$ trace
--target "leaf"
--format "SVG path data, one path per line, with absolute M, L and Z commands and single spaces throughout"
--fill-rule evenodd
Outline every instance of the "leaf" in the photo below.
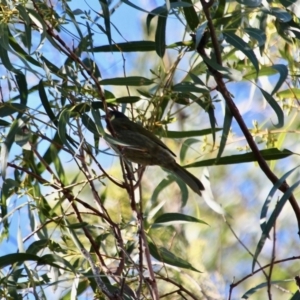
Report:
M 20 5 L 17 5 L 16 8 L 19 11 L 20 17 L 21 15 L 23 22 L 24 20 L 25 30 L 26 44 L 28 49 L 28 53 L 32 52 L 31 51 L 31 44 L 32 46 L 31 37 L 31 30 L 32 26 L 30 18 L 24 6 Z
M 157 201 L 158 196 L 163 189 L 164 189 L 174 181 L 173 179 L 169 178 L 167 179 L 163 179 L 156 187 L 153 192 L 153 193 L 151 197 L 151 201 L 152 203 L 156 203 Z
M 259 7 L 261 5 L 262 1 L 263 0 L 236 0 L 237 2 L 241 4 L 252 8 Z
M 238 36 L 233 33 L 226 32 L 222 33 L 224 34 L 226 41 L 230 44 L 237 50 L 239 50 L 245 54 L 249 59 L 252 63 L 255 68 L 257 73 L 258 73 L 259 69 L 259 66 L 258 61 L 253 51 L 247 43 L 242 39 Z
M 6 176 L 7 162 L 8 157 L 11 147 L 14 142 L 15 138 L 16 133 L 17 134 L 19 127 L 19 120 L 17 119 L 15 119 L 12 123 L 9 131 L 7 135 L 4 143 L 2 143 L 0 153 L 0 159 L 1 173 L 3 180 L 4 180 Z
M 262 232 L 265 228 L 266 224 L 266 220 L 268 209 L 270 205 L 270 203 L 275 193 L 290 174 L 296 170 L 299 166 L 298 166 L 285 173 L 274 185 L 268 195 L 264 203 L 261 211 L 260 220 L 260 226 L 262 230 Z
M 40 33 L 40 40 L 38 45 L 36 49 L 34 50 L 36 51 L 40 50 L 44 43 L 46 38 L 47 30 L 44 20 L 41 17 L 35 10 L 27 8 L 28 14 L 31 20 L 36 26 L 38 29 Z M 32 24 L 29 25 L 32 26 Z M 48 39 L 49 41 L 49 36 Z
M 29 245 L 26 251 L 26 253 L 32 254 L 36 254 L 40 251 L 48 247 L 50 243 L 49 239 L 43 239 L 35 241 L 33 243 Z
M 191 82 L 182 82 L 178 84 L 177 84 L 172 87 L 172 90 L 178 92 L 192 92 L 201 93 L 205 93 L 209 92 L 209 89 L 205 86 L 199 86 Z
M 201 220 L 191 216 L 179 213 L 165 213 L 156 218 L 153 224 L 165 223 L 170 222 L 180 223 L 184 222 L 193 222 L 208 225 L 207 223 Z
M 262 10 L 266 13 L 275 16 L 279 21 L 284 23 L 288 22 L 292 20 L 292 15 L 285 10 L 277 7 L 273 7 L 269 10 L 265 9 Z
M 180 189 L 181 193 L 181 207 L 184 207 L 186 204 L 188 200 L 188 198 L 189 192 L 186 184 L 181 178 L 176 176 L 176 174 L 172 173 L 171 173 Z
M 266 40 L 266 36 L 265 32 L 264 32 L 260 29 L 256 28 L 252 28 L 248 27 L 249 28 L 245 28 L 244 31 L 249 34 L 250 37 L 254 39 L 258 42 L 258 46 L 262 46 L 265 45 Z
M 131 42 L 119 43 L 111 45 L 107 45 L 95 47 L 88 49 L 87 50 L 87 51 L 98 52 L 141 52 L 154 51 L 156 48 L 156 43 L 153 41 L 129 41 Z
M 7 50 L 1 46 L 1 40 L 3 39 L 0 39 L 0 54 L 1 62 L 7 70 L 12 72 L 16 74 L 22 74 L 22 72 L 14 67 L 11 63 L 9 58 Z
M 119 77 L 108 79 L 101 80 L 99 83 L 101 85 L 120 85 L 135 86 L 139 86 L 150 85 L 154 83 L 154 81 L 150 79 L 144 78 L 146 77 L 134 76 L 130 76 L 132 77 L 128 77 L 122 78 L 124 77 Z
M 266 101 L 268 102 L 275 112 L 278 118 L 278 124 L 273 124 L 276 128 L 280 128 L 283 127 L 284 123 L 284 114 L 281 108 L 278 104 L 277 102 L 271 95 L 261 88 L 259 88 L 261 91 Z
M 20 101 L 21 105 L 27 106 L 28 89 L 26 79 L 26 77 L 21 73 L 15 75 L 16 81 L 18 85 L 18 89 L 20 93 Z M 23 114 L 22 110 L 19 114 L 18 113 L 17 119 L 21 118 Z
M 22 104 L 14 103 L 6 102 L 8 103 L 2 103 L 0 107 L 0 117 L 3 117 L 10 116 L 17 112 L 20 114 L 22 114 L 26 111 L 27 107 L 26 106 Z
M 268 76 L 273 75 L 277 73 L 277 71 L 271 67 L 267 67 L 263 66 L 259 71 L 259 75 L 258 76 Z M 249 79 L 247 80 L 255 79 L 257 78 L 257 72 L 252 69 L 242 77 L 245 79 Z
M 107 36 L 109 44 L 111 45 L 111 36 L 110 19 L 110 13 L 107 1 L 105 0 L 99 0 L 102 10 L 104 21 L 106 32 L 105 32 Z
M 287 279 L 289 280 L 279 280 L 267 282 L 262 283 L 252 288 L 245 293 L 241 298 L 242 299 L 248 299 L 248 298 L 259 290 L 265 287 L 268 287 L 269 284 L 281 284 L 286 282 L 290 282 L 294 280 L 290 279 Z
M 88 57 L 82 60 L 82 61 L 85 65 L 96 78 L 101 78 L 101 74 L 97 64 L 96 63 L 96 62 Z
M 223 126 L 223 131 L 220 144 L 219 149 L 216 160 L 219 161 L 225 148 L 228 137 L 230 130 L 232 122 L 233 117 L 226 103 L 225 108 L 225 114 Z
M 150 253 L 154 258 L 161 262 L 174 266 L 191 270 L 201 273 L 201 272 L 194 268 L 191 264 L 177 256 L 165 248 L 163 247 L 159 247 L 153 244 L 152 242 L 148 241 Z
M 183 9 L 186 21 L 189 26 L 191 31 L 195 31 L 199 23 L 199 18 L 193 5 L 193 2 L 190 0 L 184 0 L 182 1 L 191 4 L 191 6 L 189 7 L 184 7 Z
M 207 27 L 207 21 L 203 22 L 196 30 L 195 35 L 195 48 L 197 49 L 202 38 L 205 31 Z
M 253 153 L 251 152 L 249 153 L 241 154 L 222 157 L 218 159 L 210 159 L 189 164 L 184 166 L 185 168 L 200 167 L 218 165 L 227 165 L 232 164 L 245 163 L 257 161 L 257 160 Z M 276 160 L 285 158 L 293 154 L 295 154 L 294 153 L 286 149 L 284 149 L 281 151 L 276 148 L 272 148 L 270 149 L 260 150 L 260 153 L 264 159 L 265 160 Z
M 56 125 L 57 125 L 57 119 L 52 110 L 48 99 L 44 88 L 44 84 L 42 80 L 42 78 L 39 83 L 39 95 L 43 106 L 48 116 L 52 122 Z
M 288 69 L 286 65 L 280 64 L 276 64 L 278 65 L 273 65 L 272 68 L 279 72 L 279 79 L 276 85 L 271 93 L 271 95 L 274 95 L 279 89 L 285 81 L 288 75 Z
M 171 139 L 178 138 L 185 138 L 197 136 L 204 136 L 213 133 L 211 128 L 207 128 L 209 129 L 198 130 L 184 131 L 165 131 L 165 130 L 158 133 L 160 135 L 163 137 L 168 138 L 173 138 Z M 216 128 L 215 132 L 223 130 L 221 129 L 223 128 Z
M 10 31 L 8 29 L 9 39 L 9 44 L 14 51 L 16 52 L 20 59 L 22 59 L 25 61 L 27 61 L 36 66 L 40 67 L 40 63 L 36 60 L 31 57 L 33 56 L 28 55 L 15 39 L 12 35 Z
M 300 98 L 300 89 L 296 88 L 290 88 L 285 90 L 284 90 L 277 93 L 276 95 L 279 99 L 290 98 Z
M 106 102 L 109 103 L 114 103 L 112 102 L 121 103 L 135 103 L 142 99 L 141 98 L 137 96 L 125 96 L 123 97 L 116 98 L 110 99 L 106 99 Z
M 88 130 L 94 134 L 95 135 L 99 135 L 99 133 L 95 124 L 93 120 L 86 114 L 82 114 L 81 117 L 82 122 Z
M 300 180 L 298 180 L 285 192 L 277 204 L 269 219 L 266 223 L 260 239 L 257 245 L 254 256 L 253 257 L 252 268 L 252 272 L 254 271 L 255 265 L 258 257 L 264 245 L 266 240 L 269 235 L 271 230 L 275 223 L 283 207 L 290 197 L 295 189 L 297 188 L 300 183 Z
M 165 37 L 166 26 L 167 20 L 168 12 L 165 8 L 165 11 L 161 12 L 160 16 L 159 14 L 156 30 L 155 35 L 156 53 L 157 53 L 159 57 L 163 58 L 163 57 L 165 53 L 166 46 Z
M 60 113 L 58 121 L 58 133 L 63 145 L 66 145 L 73 153 L 73 149 L 71 146 L 68 142 L 68 137 L 66 131 L 66 127 L 69 123 L 69 121 L 71 114 L 70 110 L 67 108 L 66 108 Z
M 132 3 L 128 0 L 122 0 L 122 2 L 138 10 L 148 13 L 150 13 L 149 11 L 145 10 L 142 8 Z
M 15 253 L 6 255 L 0 257 L 0 268 L 4 268 L 8 266 L 11 266 L 17 263 L 23 263 L 26 261 L 36 261 L 36 262 L 41 258 L 38 256 L 33 254 L 27 253 Z
M 243 77 L 241 72 L 237 70 L 219 65 L 214 59 L 206 57 L 202 57 L 205 63 L 211 67 L 212 69 L 217 71 L 222 74 L 224 78 L 227 78 L 231 80 L 237 81 L 241 81 Z
M 187 152 L 192 144 L 197 143 L 200 141 L 197 139 L 191 138 L 189 139 L 188 139 L 183 143 L 181 148 L 179 158 L 180 156 L 180 161 L 183 162 L 185 158 Z

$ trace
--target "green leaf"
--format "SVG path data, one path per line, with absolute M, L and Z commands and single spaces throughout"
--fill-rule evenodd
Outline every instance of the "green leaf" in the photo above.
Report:
M 19 120 L 17 119 L 15 120 L 14 120 L 7 135 L 4 143 L 2 143 L 0 153 L 0 158 L 1 174 L 3 179 L 5 179 L 6 175 L 7 163 L 8 156 L 12 145 L 14 143 L 15 137 L 19 129 Z
M 157 53 L 159 57 L 163 58 L 163 57 L 165 53 L 166 46 L 165 37 L 166 27 L 168 12 L 166 9 L 159 15 L 158 20 L 155 35 L 156 53 Z
M 7 70 L 12 72 L 16 74 L 22 74 L 22 72 L 14 67 L 11 63 L 8 54 L 7 50 L 1 46 L 0 47 L 0 58 L 2 63 Z M 1 39 L 0 41 L 0 46 L 1 44 Z
M 198 47 L 201 40 L 207 27 L 207 21 L 204 22 L 196 29 L 195 34 L 195 47 L 197 50 L 197 46 Z
M 259 75 L 258 76 L 268 76 L 273 75 L 277 73 L 277 71 L 271 67 L 267 67 L 263 66 L 259 71 Z M 242 77 L 245 79 L 249 79 L 247 80 L 255 79 L 257 78 L 257 72 L 252 69 Z
M 290 88 L 285 90 L 284 90 L 277 93 L 276 95 L 279 99 L 290 98 L 300 98 L 300 89 L 298 88 Z
M 184 166 L 185 168 L 200 167 L 218 165 L 227 165 L 232 164 L 245 163 L 257 161 L 257 160 L 253 153 L 251 152 L 249 153 L 241 154 L 222 157 L 218 159 L 210 159 L 189 164 Z M 284 149 L 281 151 L 276 148 L 273 148 L 269 149 L 261 150 L 260 153 L 265 160 L 277 160 L 285 158 L 293 154 L 295 154 L 294 153 L 286 149 Z
M 27 109 L 26 105 L 16 103 L 12 103 L 8 102 L 6 103 L 2 103 L 0 107 L 0 117 L 4 118 L 2 117 L 10 116 L 17 112 L 20 114 L 23 114 L 26 110 Z
M 292 20 L 292 15 L 285 10 L 277 7 L 273 7 L 269 10 L 265 9 L 262 10 L 266 13 L 275 16 L 279 21 L 284 23 L 288 22 Z
M 186 7 L 183 8 L 183 9 L 186 21 L 189 26 L 191 31 L 195 31 L 199 23 L 199 18 L 193 5 L 193 2 L 190 0 L 183 0 L 183 2 L 185 2 L 191 5 L 192 6 Z
M 27 11 L 23 5 L 17 5 L 16 8 L 19 12 L 19 13 L 23 20 L 24 21 L 25 29 L 26 44 L 28 49 L 28 53 L 32 52 L 31 51 L 31 44 L 32 46 L 31 37 L 31 32 L 32 24 L 29 16 L 27 12 Z
M 27 104 L 28 90 L 26 78 L 23 73 L 18 73 L 20 74 L 16 74 L 15 77 L 18 85 L 18 89 L 20 93 L 20 101 L 22 105 L 26 106 Z M 22 111 L 18 113 L 17 119 L 18 119 L 22 117 L 23 113 Z
M 268 195 L 264 203 L 261 211 L 260 220 L 260 226 L 263 232 L 264 228 L 265 230 L 266 223 L 266 219 L 269 206 L 275 193 L 290 174 L 296 170 L 299 166 L 297 166 L 283 175 L 274 185 Z
M 207 223 L 201 220 L 191 216 L 179 213 L 167 213 L 163 214 L 155 219 L 154 224 L 162 223 L 175 222 L 177 225 L 177 223 L 188 222 L 192 222 L 199 223 L 203 224 L 208 225 Z
M 45 23 L 45 22 L 43 19 L 35 10 L 31 9 L 27 8 L 28 14 L 32 22 L 36 25 L 40 32 L 40 39 L 39 44 L 35 50 L 36 51 L 40 50 L 40 49 L 44 44 L 46 37 L 47 33 L 47 29 Z M 32 26 L 32 24 L 29 25 Z
M 66 132 L 67 128 L 66 128 L 69 123 L 70 118 L 71 114 L 70 110 L 67 108 L 66 108 L 60 113 L 58 123 L 58 133 L 63 145 L 66 145 L 73 153 L 73 149 L 71 146 L 68 142 L 68 137 Z
M 47 254 L 39 258 L 38 263 L 38 265 L 47 265 L 55 267 L 55 268 L 64 269 L 68 271 L 73 271 L 71 272 L 76 273 L 76 271 L 70 263 L 66 260 L 61 257 L 61 256 L 53 254 Z M 62 267 L 60 265 L 61 263 Z
M 195 84 L 191 82 L 182 82 L 178 84 L 177 84 L 172 87 L 172 90 L 178 92 L 192 92 L 201 93 L 205 93 L 209 92 L 209 89 L 205 86 L 200 86 Z
M 214 133 L 213 132 L 211 128 L 207 128 L 209 129 L 198 130 L 184 131 L 160 131 L 158 134 L 166 138 L 173 138 L 171 139 L 178 138 L 185 138 L 197 136 L 204 136 L 210 134 Z M 221 128 L 216 128 L 215 131 L 220 131 L 223 129 Z
M 150 25 L 153 18 L 157 16 L 164 15 L 167 10 L 165 5 L 157 7 L 150 12 L 148 13 L 146 21 L 146 26 L 148 34 L 150 33 Z
M 244 31 L 249 34 L 250 37 L 254 39 L 258 42 L 258 46 L 262 46 L 265 45 L 266 39 L 266 34 L 261 29 L 253 28 L 247 27 L 249 28 L 245 28 Z
M 43 106 L 48 116 L 52 122 L 56 125 L 57 125 L 57 119 L 52 110 L 47 96 L 46 92 L 44 88 L 44 84 L 42 80 L 43 79 L 41 79 L 38 86 L 39 90 L 39 95 Z
M 39 261 L 40 257 L 36 255 L 28 253 L 15 253 L 6 255 L 0 257 L 0 268 L 4 268 L 8 266 L 11 266 L 18 263 L 23 263 L 26 261 Z
M 174 177 L 175 180 L 180 189 L 181 195 L 181 207 L 183 207 L 187 204 L 189 192 L 186 184 L 182 179 L 176 176 L 176 174 L 171 173 L 171 177 Z
M 86 114 L 82 114 L 81 117 L 82 122 L 88 130 L 94 134 L 95 135 L 99 135 L 99 133 L 95 124 L 93 120 Z
M 259 66 L 258 61 L 253 51 L 247 43 L 242 39 L 238 36 L 233 33 L 229 32 L 225 32 L 223 33 L 227 42 L 233 46 L 237 50 L 239 50 L 245 54 L 249 59 L 252 63 L 255 68 L 257 73 L 258 73 L 259 69 Z
M 219 19 L 223 19 L 223 17 L 225 13 L 226 3 L 227 3 L 226 0 L 221 0 L 219 1 L 218 2 L 218 6 L 216 11 L 214 15 L 214 20 Z
M 128 0 L 122 0 L 122 2 L 138 10 L 148 13 L 150 13 L 149 11 L 145 10 L 142 8 L 132 3 Z
M 12 35 L 10 31 L 8 31 L 9 37 L 9 44 L 14 51 L 16 52 L 19 57 L 25 61 L 27 61 L 36 66 L 40 67 L 40 63 L 36 60 L 31 57 L 33 56 L 28 55 L 15 39 Z
M 267 282 L 262 283 L 252 288 L 245 293 L 241 298 L 242 299 L 248 299 L 248 298 L 259 290 L 263 288 L 265 288 L 269 286 L 269 284 L 276 284 L 276 285 L 284 283 L 293 281 L 293 279 L 290 279 L 286 280 L 279 280 Z M 297 298 L 298 300 L 300 299 L 298 298 Z
M 26 251 L 26 253 L 31 254 L 36 254 L 40 251 L 44 249 L 49 246 L 50 242 L 49 243 L 49 239 L 43 239 L 35 241 L 33 243 L 29 245 Z
M 214 59 L 206 57 L 202 57 L 205 63 L 209 65 L 212 69 L 217 71 L 222 74 L 224 78 L 227 78 L 231 80 L 237 81 L 241 81 L 243 77 L 241 72 L 237 70 L 219 65 Z
M 122 97 L 109 99 L 106 99 L 107 103 L 114 103 L 112 102 L 121 103 L 135 103 L 142 99 L 138 96 L 126 96 Z
M 273 65 L 272 68 L 279 72 L 279 79 L 271 94 L 272 95 L 274 95 L 279 89 L 285 81 L 288 75 L 288 69 L 286 65 L 280 64 L 276 64 L 278 65 Z
M 101 78 L 101 74 L 97 64 L 96 63 L 96 62 L 88 57 L 82 60 L 82 61 L 86 67 L 90 70 L 91 74 L 92 74 L 97 78 Z
M 130 41 L 132 42 L 116 43 L 118 44 L 100 46 L 89 49 L 86 51 L 99 52 L 143 52 L 154 51 L 156 48 L 156 43 L 153 41 Z
M 223 132 L 221 138 L 221 140 L 218 153 L 217 156 L 216 161 L 219 161 L 225 148 L 228 137 L 230 130 L 232 122 L 233 117 L 226 103 L 225 108 L 225 114 L 223 126 Z
M 201 273 L 201 272 L 194 268 L 191 264 L 179 257 L 174 254 L 165 248 L 154 245 L 152 242 L 148 241 L 150 253 L 154 258 L 161 262 L 174 266 L 191 270 Z
M 110 19 L 110 13 L 107 1 L 105 0 L 99 0 L 102 10 L 104 21 L 106 32 L 106 33 L 108 40 L 108 41 L 111 46 L 111 36 Z
M 119 77 L 108 79 L 101 80 L 99 83 L 101 85 L 114 85 L 141 86 L 150 85 L 154 83 L 154 81 L 146 78 L 144 77 L 136 76 L 133 76 L 129 77 Z
M 258 257 L 265 243 L 265 242 L 269 235 L 272 228 L 277 220 L 278 217 L 282 209 L 285 204 L 289 199 L 295 189 L 299 186 L 300 182 L 300 180 L 299 180 L 291 186 L 283 195 L 277 204 L 269 219 L 266 223 L 260 239 L 257 245 L 254 256 L 253 257 L 252 268 L 252 272 L 254 271 L 255 265 Z
M 283 127 L 284 123 L 284 114 L 281 108 L 278 104 L 277 102 L 271 95 L 261 88 L 259 88 L 261 91 L 266 101 L 268 102 L 275 112 L 278 118 L 278 124 L 273 124 L 276 128 L 280 128 Z
M 236 0 L 237 2 L 241 4 L 252 8 L 259 7 L 261 5 L 262 1 L 263 0 Z
M 167 179 L 163 179 L 156 187 L 153 192 L 153 193 L 151 197 L 151 201 L 152 203 L 156 203 L 157 201 L 158 196 L 163 189 L 164 189 L 174 181 L 173 179 L 169 178 Z
M 200 142 L 199 141 L 198 139 L 190 138 L 186 140 L 185 139 L 184 143 L 183 143 L 181 148 L 179 158 L 180 156 L 180 161 L 183 162 L 185 158 L 187 152 L 192 144 Z

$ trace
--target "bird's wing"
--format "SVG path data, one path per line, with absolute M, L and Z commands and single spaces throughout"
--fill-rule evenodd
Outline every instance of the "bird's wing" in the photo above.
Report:
M 145 136 L 146 136 L 154 142 L 160 146 L 167 150 L 175 157 L 177 156 L 161 141 L 155 134 L 146 129 L 142 126 L 136 123 L 134 124 L 139 126 L 139 132 Z

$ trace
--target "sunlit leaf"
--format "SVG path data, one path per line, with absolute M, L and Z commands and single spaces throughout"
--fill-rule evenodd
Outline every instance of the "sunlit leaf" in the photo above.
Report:
M 196 167 L 200 167 L 216 165 L 227 165 L 232 164 L 245 163 L 257 161 L 255 155 L 251 152 L 247 153 L 228 156 L 221 157 L 217 159 L 211 159 L 200 161 L 183 166 L 186 168 Z M 286 149 L 282 150 L 281 151 L 276 148 L 269 148 L 271 149 L 260 150 L 260 153 L 265 160 L 276 160 L 285 158 L 293 154 L 295 154 L 294 153 Z
M 153 80 L 145 78 L 146 77 L 132 76 L 130 77 L 119 77 L 108 79 L 101 80 L 99 83 L 101 85 L 119 85 L 138 86 L 149 85 L 154 83 Z
M 253 51 L 247 43 L 242 39 L 238 36 L 233 33 L 229 32 L 225 32 L 222 34 L 224 34 L 226 41 L 238 50 L 239 50 L 245 54 L 249 59 L 251 61 L 257 72 L 257 74 L 259 70 L 259 66 L 258 61 Z

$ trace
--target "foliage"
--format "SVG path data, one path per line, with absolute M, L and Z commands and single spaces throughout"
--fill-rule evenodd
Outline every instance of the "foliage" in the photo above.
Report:
M 300 228 L 300 209 L 295 197 L 300 182 L 297 178 L 299 120 L 299 55 L 300 23 L 299 0 L 263 1 L 259 0 L 215 1 L 164 1 L 154 7 L 141 1 L 88 1 L 81 5 L 81 1 L 7 1 L 1 1 L 0 52 L 2 80 L 0 113 L 1 137 L 1 241 L 3 246 L 0 255 L 1 279 L 0 296 L 6 299 L 20 299 L 24 297 L 70 299 L 89 295 L 97 299 L 209 299 L 258 298 L 297 299 L 299 283 L 298 270 L 293 261 L 299 260 L 298 235 Z M 114 142 L 114 137 L 108 134 L 103 125 L 103 115 L 111 108 L 117 108 L 162 138 L 178 156 L 178 161 L 199 176 L 201 171 L 206 190 L 202 199 L 195 195 L 179 180 L 155 167 L 132 166 L 117 157 L 106 144 Z

